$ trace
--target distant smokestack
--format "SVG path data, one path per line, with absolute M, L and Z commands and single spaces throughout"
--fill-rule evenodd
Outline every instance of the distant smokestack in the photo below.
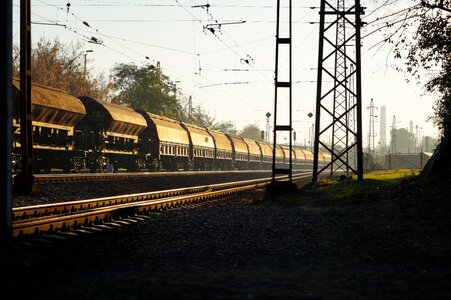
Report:
M 409 132 L 412 133 L 413 133 L 413 121 L 409 121 Z
M 386 108 L 385 106 L 381 106 L 380 109 L 380 145 L 381 147 L 385 147 L 386 145 Z

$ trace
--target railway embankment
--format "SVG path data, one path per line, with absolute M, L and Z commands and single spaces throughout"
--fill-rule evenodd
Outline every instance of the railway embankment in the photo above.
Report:
M 305 184 L 297 194 L 264 200 L 264 191 L 257 191 L 241 195 L 226 205 L 175 209 L 149 215 L 142 221 L 102 232 L 73 236 L 50 243 L 35 241 L 33 245 L 15 245 L 10 252 L 2 252 L 2 295 L 9 299 L 27 296 L 36 299 L 281 299 L 451 299 L 451 202 L 449 198 L 451 190 L 451 179 L 441 178 L 420 181 L 415 175 L 407 175 L 397 179 L 379 177 L 360 182 L 353 180 L 324 180 L 317 184 Z

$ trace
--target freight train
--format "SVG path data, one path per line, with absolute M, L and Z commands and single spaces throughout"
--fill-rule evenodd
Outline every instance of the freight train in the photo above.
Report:
M 268 143 L 234 136 L 221 132 L 178 121 L 140 110 L 101 101 L 88 97 L 76 97 L 63 91 L 33 83 L 31 92 L 33 140 L 33 173 L 48 172 L 57 168 L 65 173 L 87 170 L 94 172 L 114 172 L 119 170 L 136 171 L 228 170 L 243 170 L 272 169 L 273 145 Z M 16 172 L 20 167 L 20 122 L 18 108 L 20 88 L 19 80 L 13 79 L 14 106 L 13 123 L 13 168 Z M 313 152 L 296 147 L 291 150 L 293 169 L 312 169 L 313 161 Z M 289 164 L 289 147 L 277 146 L 275 153 L 276 168 L 282 168 Z M 320 165 L 329 164 L 331 155 L 324 153 L 319 154 Z

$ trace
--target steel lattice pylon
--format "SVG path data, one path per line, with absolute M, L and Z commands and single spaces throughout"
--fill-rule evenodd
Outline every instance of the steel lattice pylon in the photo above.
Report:
M 359 179 L 363 179 L 362 127 L 361 80 L 360 30 L 361 24 L 360 15 L 364 13 L 360 5 L 360 0 L 356 0 L 350 5 L 344 0 L 336 0 L 333 5 L 329 1 L 321 0 L 320 17 L 320 26 L 317 89 L 316 118 L 314 152 L 313 181 L 317 181 L 318 175 L 330 167 L 330 173 L 343 172 L 357 174 Z M 318 169 L 318 159 L 320 147 L 330 154 L 331 160 L 322 169 Z
M 288 36 L 284 37 L 281 37 L 281 27 L 280 29 L 282 10 L 281 0 L 277 0 L 277 17 L 276 40 L 275 63 L 275 94 L 274 117 L 273 148 L 272 177 L 272 181 L 275 182 L 277 175 L 282 175 L 287 174 L 290 182 L 292 182 L 292 120 L 292 0 L 285 0 L 286 4 L 288 4 L 285 12 L 288 17 Z M 285 158 L 288 160 L 288 168 L 281 166 L 276 160 L 276 156 L 278 145 L 278 133 L 284 133 L 288 134 L 288 141 L 289 157 Z M 288 60 L 288 69 L 285 69 L 285 74 L 280 74 L 281 72 L 279 62 L 280 50 L 285 50 Z M 288 115 L 283 118 L 278 114 L 282 105 L 288 105 Z M 279 100 L 281 89 L 288 93 L 286 104 Z M 282 118 L 282 124 L 279 123 Z

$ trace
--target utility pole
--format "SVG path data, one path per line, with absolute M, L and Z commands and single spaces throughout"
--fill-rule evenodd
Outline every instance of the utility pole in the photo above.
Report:
M 276 33 L 275 66 L 275 101 L 273 118 L 274 122 L 273 133 L 273 148 L 272 177 L 273 184 L 276 180 L 277 175 L 283 175 L 285 174 L 289 176 L 289 182 L 292 182 L 292 154 L 291 150 L 292 146 L 292 133 L 291 135 L 292 127 L 292 0 L 288 0 L 288 5 L 281 5 L 281 0 L 277 0 L 277 18 Z M 289 138 L 289 168 L 281 168 L 276 165 L 277 134 L 280 132 L 288 132 Z M 278 124 L 279 89 L 288 89 L 288 110 L 289 114 L 288 119 L 284 125 Z M 289 65 L 288 63 L 288 73 L 283 77 L 288 79 L 288 81 L 280 81 L 279 76 L 279 62 L 280 50 L 284 50 L 284 52 L 288 54 Z M 288 37 L 281 37 L 280 24 L 285 22 L 281 20 L 281 15 L 288 16 L 288 28 Z M 284 14 L 281 13 L 281 9 L 284 9 Z
M 314 151 L 315 135 L 315 126 L 314 122 L 310 128 L 309 127 L 310 137 L 310 143 L 309 147 L 310 151 Z
M 308 149 L 311 151 L 313 151 L 313 147 L 314 129 L 314 124 L 313 122 L 311 127 L 309 127 L 309 142 Z M 314 115 L 310 112 L 306 115 L 310 118 L 314 117 L 312 116 Z
M 350 92 L 348 94 L 348 108 L 356 106 L 355 87 L 356 89 L 355 80 L 356 75 L 355 71 L 355 65 L 351 62 L 350 69 L 350 74 L 352 74 L 349 79 L 348 83 Z M 347 120 L 347 125 L 350 131 L 356 132 L 357 118 L 357 110 L 355 109 L 349 113 Z M 352 147 L 346 154 L 346 159 L 349 165 L 353 166 L 357 166 L 357 147 Z M 349 142 L 357 142 L 357 136 L 351 137 Z M 349 173 L 349 168 L 347 168 L 347 172 Z
M 87 68 L 86 69 L 87 63 L 87 55 L 88 53 L 92 53 L 94 51 L 92 50 L 85 50 L 84 57 L 84 78 L 86 78 L 86 70 Z
M 312 181 L 316 182 L 319 174 L 330 167 L 330 173 L 340 172 L 353 173 L 357 175 L 359 180 L 363 180 L 362 117 L 361 62 L 361 39 L 360 30 L 362 22 L 360 17 L 364 13 L 359 0 L 355 0 L 354 5 L 349 5 L 343 0 L 332 3 L 326 0 L 321 0 L 320 9 L 319 49 L 316 106 L 316 116 L 313 171 Z M 331 161 L 319 170 L 319 146 L 331 154 Z M 351 121 L 350 118 L 355 116 L 356 129 Z M 327 143 L 327 137 L 332 137 L 331 144 Z M 348 51 L 347 47 L 354 47 L 353 51 Z M 356 160 L 348 158 L 356 156 Z M 352 65 L 351 71 L 347 69 Z M 349 86 L 352 80 L 353 86 Z
M 374 106 L 374 101 L 372 97 L 370 101 L 370 106 L 368 107 L 370 116 L 369 122 L 368 141 L 368 153 L 372 154 L 374 158 L 375 148 L 375 135 L 376 137 L 375 129 L 375 125 L 374 125 L 376 117 L 373 110 L 378 108 Z
M 393 118 L 392 129 L 392 150 L 391 148 L 392 153 L 396 153 L 396 134 L 397 128 L 396 121 L 396 117 L 394 114 Z
M 386 145 L 386 108 L 385 106 L 381 106 L 380 109 L 380 143 L 381 149 L 385 149 Z
M 267 121 L 266 126 L 266 142 L 269 143 L 270 135 L 270 119 L 269 119 L 271 115 L 270 111 L 269 113 L 268 111 L 266 114 Z
M 417 151 L 418 134 L 418 125 L 415 125 L 415 131 L 414 146 L 414 153 L 418 152 Z
M 12 68 L 12 0 L 0 1 L 0 39 L 2 42 L 0 46 L 0 78 L 0 97 L 2 101 L 0 113 L 1 131 L 4 137 L 4 141 L 1 146 L 1 150 L 2 160 L 0 161 L 1 177 L 1 184 L 4 188 L 1 188 L 0 207 L 0 243 L 5 246 L 11 240 L 12 224 L 12 158 L 11 160 L 12 151 Z
M 190 95 L 188 99 L 188 118 L 191 123 L 192 121 L 192 96 Z
M 415 144 L 414 151 L 417 152 L 417 147 L 419 151 L 421 149 L 421 145 L 420 132 L 422 128 L 417 125 L 415 127 L 415 136 L 414 140 Z
M 273 150 L 272 173 L 272 182 L 267 188 L 270 193 L 276 193 L 285 192 L 289 190 L 298 190 L 292 181 L 292 155 L 293 137 L 292 133 L 293 129 L 292 124 L 292 0 L 284 0 L 285 4 L 281 6 L 281 0 L 277 0 L 277 13 L 275 63 L 275 92 L 273 122 L 274 120 L 273 135 Z M 279 132 L 284 135 L 288 135 L 289 155 L 286 159 L 284 166 L 276 165 L 276 152 L 278 140 L 277 136 Z M 279 76 L 281 71 L 278 63 L 282 52 L 284 55 L 283 59 L 288 59 L 288 70 L 283 70 L 286 74 Z M 280 101 L 279 90 L 287 90 L 288 98 Z M 282 116 L 278 114 L 283 110 L 287 110 L 288 114 L 281 122 Z M 285 179 L 275 179 L 280 175 L 288 175 L 288 181 Z M 281 24 L 287 24 L 287 27 L 281 30 Z M 281 16 L 286 19 L 281 21 Z M 280 77 L 285 78 L 282 81 Z M 280 36 L 284 33 L 283 37 Z
M 19 191 L 30 194 L 34 188 L 34 177 L 32 173 L 33 169 L 33 143 L 32 120 L 31 77 L 31 0 L 21 0 L 20 7 L 20 90 L 19 101 L 20 129 L 21 157 L 21 172 L 16 176 L 14 185 Z

